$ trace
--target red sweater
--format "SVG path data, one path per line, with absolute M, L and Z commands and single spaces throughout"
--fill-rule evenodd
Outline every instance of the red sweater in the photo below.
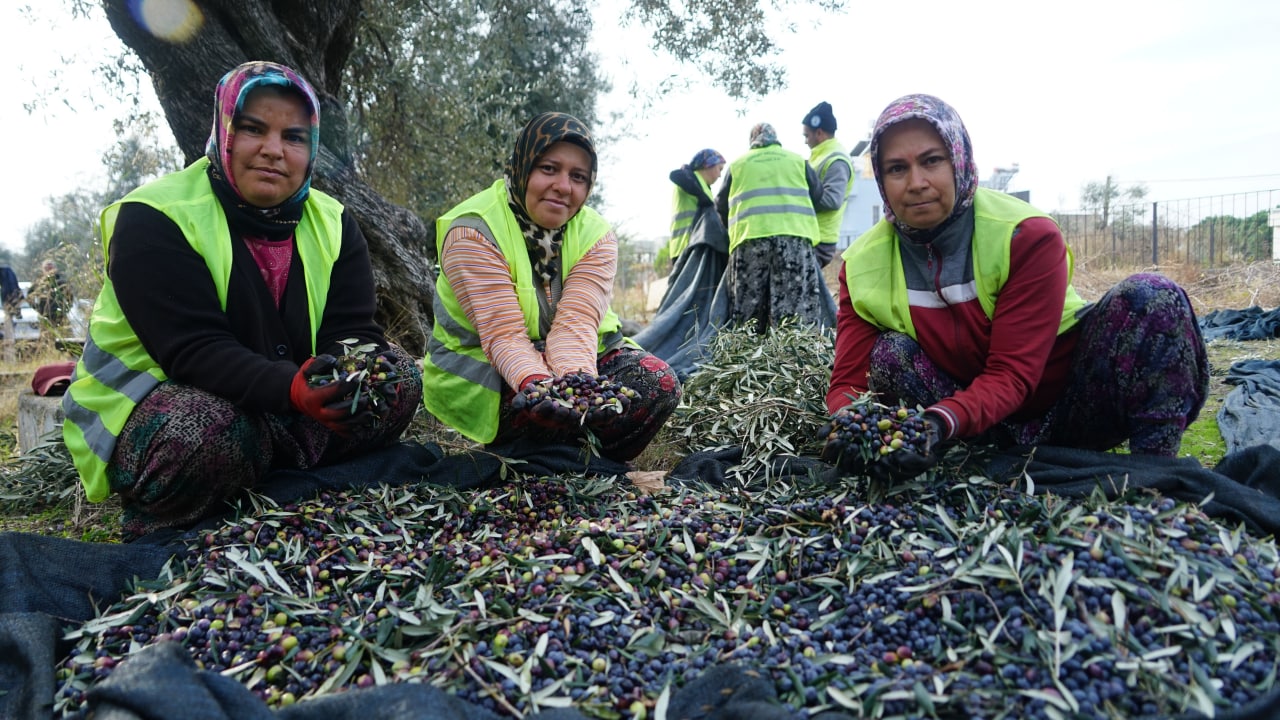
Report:
M 923 351 L 938 368 L 956 380 L 963 389 L 931 407 L 948 422 L 947 437 L 973 437 L 1005 419 L 1033 418 L 1047 411 L 1060 394 L 1067 377 L 1078 333 L 1073 331 L 1057 336 L 1068 280 L 1065 242 L 1055 223 L 1046 218 L 1030 218 L 1020 223 L 1011 242 L 1009 278 L 997 297 L 994 318 L 988 319 L 976 297 L 953 304 L 941 300 L 936 283 L 930 307 L 911 302 L 911 319 Z M 848 403 L 848 395 L 866 393 L 871 351 L 880 331 L 853 312 L 842 266 L 834 366 L 826 402 L 831 414 Z M 927 271 L 941 266 L 940 260 L 935 266 L 932 247 Z

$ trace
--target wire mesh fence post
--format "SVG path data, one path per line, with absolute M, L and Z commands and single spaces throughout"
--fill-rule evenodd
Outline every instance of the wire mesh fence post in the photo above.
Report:
M 1273 256 L 1272 213 L 1280 219 L 1280 189 L 1176 200 L 1142 201 L 1130 205 L 1112 206 L 1106 222 L 1094 207 L 1075 212 L 1054 212 L 1065 239 L 1080 255 L 1101 266 L 1120 267 L 1139 265 L 1165 266 L 1180 263 L 1219 267 L 1269 258 Z M 1280 239 L 1273 250 L 1280 257 Z
M 1217 257 L 1215 250 L 1216 238 L 1216 227 L 1218 223 L 1216 221 L 1209 224 L 1209 246 L 1208 261 L 1210 266 L 1216 265 Z
M 1152 208 L 1151 243 L 1152 253 L 1151 262 L 1153 266 L 1159 266 L 1158 226 L 1158 203 L 1153 201 Z

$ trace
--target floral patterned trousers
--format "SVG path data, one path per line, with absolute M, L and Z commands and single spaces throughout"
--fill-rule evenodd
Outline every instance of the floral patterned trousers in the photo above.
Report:
M 1115 285 L 1089 310 L 1078 326 L 1079 337 L 1066 387 L 1048 413 L 1036 419 L 1000 422 L 979 439 L 1001 445 L 1031 445 L 1041 443 L 1095 450 L 1113 449 L 1127 440 L 1132 453 L 1176 457 L 1183 433 L 1204 405 L 1208 393 L 1209 369 L 1206 350 L 1197 320 L 1185 292 L 1175 282 L 1156 274 L 1135 274 Z M 962 386 L 935 366 L 914 340 L 898 332 L 884 333 L 873 348 L 869 386 L 874 392 L 926 407 L 956 393 Z
M 193 387 L 170 381 L 161 383 L 140 402 L 123 427 L 107 472 L 110 489 L 121 497 L 123 508 L 123 535 L 130 539 L 161 528 L 184 527 L 227 508 L 226 503 L 244 490 L 256 487 L 269 471 L 282 468 L 303 469 L 331 464 L 396 442 L 412 420 L 422 398 L 421 374 L 414 359 L 394 344 L 387 350 L 402 378 L 396 398 L 378 424 L 349 438 L 340 437 L 313 419 L 296 413 L 282 415 L 245 412 L 221 397 Z

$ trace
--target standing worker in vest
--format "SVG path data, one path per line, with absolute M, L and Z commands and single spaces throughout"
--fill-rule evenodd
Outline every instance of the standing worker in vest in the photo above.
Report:
M 1135 274 L 1115 285 L 1095 303 L 1086 303 L 1072 287 L 1073 257 L 1053 219 L 1017 198 L 979 186 L 969 137 L 957 113 L 943 101 L 928 95 L 907 95 L 888 105 L 876 123 L 868 152 L 887 212 L 885 219 L 855 241 L 843 256 L 835 362 L 826 402 L 832 414 L 869 389 L 884 402 L 923 406 L 928 446 L 921 452 L 898 450 L 872 463 L 868 470 L 899 478 L 913 477 L 935 466 L 948 439 L 973 438 L 1003 446 L 1046 444 L 1105 451 L 1127 441 L 1132 453 L 1175 457 L 1183 432 L 1202 408 L 1208 390 L 1208 362 L 1198 323 L 1185 292 L 1171 280 L 1156 274 Z M 823 455 L 850 470 L 860 470 L 857 454 L 829 442 Z
M 375 290 L 367 245 L 354 217 L 333 198 L 309 187 L 319 140 L 319 104 L 313 88 L 292 69 L 272 63 L 252 61 L 229 71 L 214 93 L 214 121 L 206 155 L 184 169 L 143 185 L 103 211 L 101 221 L 107 276 L 91 317 L 85 350 L 64 400 L 64 436 L 90 501 L 100 501 L 113 491 L 121 497 L 126 538 L 166 527 L 182 527 L 224 508 L 224 501 L 257 484 L 270 470 L 328 465 L 398 440 L 421 402 L 421 378 L 414 358 L 388 342 L 374 318 Z M 375 347 L 366 363 L 373 379 L 366 388 L 354 379 L 334 376 L 349 339 Z
M 696 368 L 698 360 L 724 318 L 725 307 L 722 283 L 729 260 L 729 238 L 716 209 L 710 188 L 721 175 L 725 166 L 725 158 L 714 149 L 707 148 L 699 151 L 690 162 L 671 172 L 669 176 L 674 186 L 672 235 L 667 245 L 675 262 L 660 302 L 649 324 L 632 337 L 636 342 L 668 363 L 680 377 L 688 377 Z
M 715 205 L 729 233 L 730 256 L 727 274 L 729 293 L 729 322 L 741 325 L 755 320 L 757 331 L 763 333 L 783 318 L 793 317 L 812 325 L 831 325 L 828 308 L 835 304 L 823 281 L 812 247 L 820 237 L 814 206 L 820 190 L 817 175 L 803 157 L 780 146 L 774 127 L 762 122 L 751 129 L 749 151 L 732 162 L 724 175 Z
M 714 149 L 706 148 L 698 152 L 689 163 L 670 172 L 669 178 L 673 184 L 673 215 L 671 225 L 671 236 L 667 244 L 667 256 L 673 264 L 672 277 L 678 275 L 683 251 L 689 246 L 691 238 L 700 221 L 719 223 L 719 217 L 715 212 L 711 186 L 720 178 L 726 163 L 725 158 Z M 716 236 L 723 235 L 722 229 Z
M 803 121 L 803 132 L 806 145 L 811 149 L 809 163 L 817 172 L 822 192 L 815 202 L 820 237 L 813 247 L 821 267 L 826 267 L 835 257 L 846 201 L 851 190 L 853 182 L 852 162 L 847 152 L 834 136 L 837 129 L 837 123 L 829 103 L 821 102 L 806 115 Z
M 589 430 L 599 440 L 601 456 L 623 463 L 634 458 L 647 446 L 679 403 L 681 388 L 676 376 L 664 361 L 638 348 L 621 334 L 619 317 L 608 306 L 618 262 L 617 240 L 609 224 L 594 210 L 584 206 L 597 174 L 597 155 L 588 129 L 572 115 L 552 112 L 533 117 L 519 134 L 502 179 L 451 209 L 436 222 L 440 273 L 436 283 L 435 321 L 423 367 L 427 409 L 437 418 L 474 441 L 487 444 L 579 442 Z M 589 384 L 603 379 L 624 386 L 634 393 L 624 412 L 591 412 L 581 415 L 539 394 L 560 381 Z

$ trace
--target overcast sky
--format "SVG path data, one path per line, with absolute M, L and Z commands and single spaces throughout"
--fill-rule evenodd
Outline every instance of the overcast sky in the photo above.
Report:
M 625 112 L 627 122 L 596 129 L 601 136 L 635 133 L 603 149 L 600 179 L 608 203 L 601 209 L 622 231 L 642 240 L 666 236 L 672 189 L 666 175 L 704 147 L 714 147 L 731 159 L 745 151 L 752 124 L 772 122 L 784 146 L 807 156 L 799 124 L 806 111 L 824 99 L 832 104 L 839 124 L 837 137 L 849 147 L 865 137 L 877 113 L 894 98 L 918 91 L 937 95 L 956 107 L 970 132 L 981 176 L 986 179 L 995 167 L 1020 166 L 1008 189 L 1030 191 L 1032 203 L 1047 211 L 1078 209 L 1080 187 L 1111 175 L 1119 184 L 1146 183 L 1151 201 L 1280 189 L 1280 54 L 1276 50 L 1280 4 L 1253 0 L 1133 2 L 1078 0 L 1053 12 L 1046 3 L 922 0 L 910 4 L 851 1 L 843 16 L 820 18 L 811 11 L 791 13 L 797 34 L 778 34 L 790 86 L 758 102 L 733 101 L 704 82 L 674 93 L 646 111 L 627 92 L 635 81 L 648 88 L 692 72 L 650 51 L 647 31 L 617 25 L 616 0 L 603 4 L 592 45 L 616 88 L 602 103 L 602 113 Z M 111 121 L 121 114 L 114 106 L 95 111 L 83 92 L 93 86 L 92 66 L 120 46 L 105 21 L 70 20 L 59 2 L 37 12 L 42 21 L 32 24 L 9 2 L 0 11 L 0 38 L 7 61 L 1 122 L 13 153 L 0 244 L 20 250 L 27 226 L 47 215 L 44 199 L 93 182 L 101 174 L 100 157 L 112 142 Z M 81 88 L 29 115 L 24 109 L 55 70 L 65 74 L 66 87 Z

